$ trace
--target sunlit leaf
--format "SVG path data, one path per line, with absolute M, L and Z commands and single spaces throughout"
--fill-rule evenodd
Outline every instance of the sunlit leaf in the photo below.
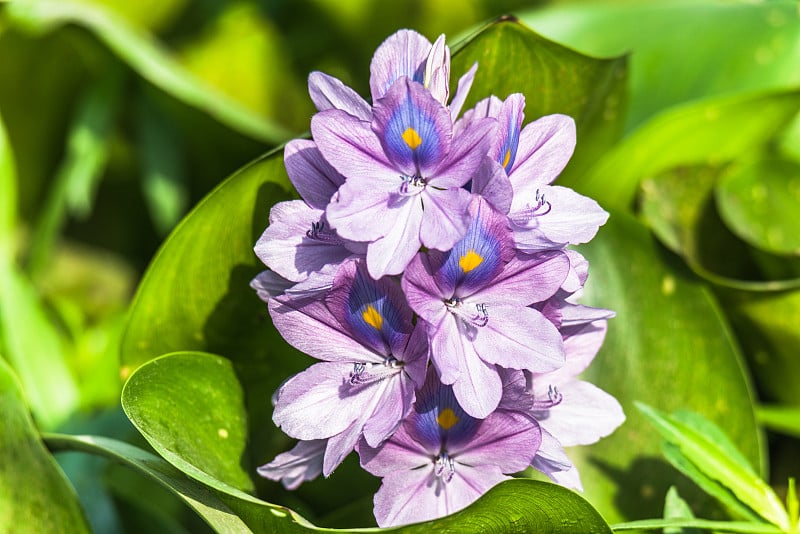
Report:
M 742 165 L 724 175 L 717 185 L 716 199 L 720 214 L 726 225 L 743 240 L 754 246 L 773 253 L 800 255 L 800 218 L 797 213 L 800 202 L 800 164 L 789 160 L 765 159 Z
M 681 497 L 676 489 L 673 485 L 668 491 L 665 499 L 664 508 L 664 519 L 694 519 L 695 517 L 690 507 Z M 688 527 L 683 528 L 679 527 L 672 527 L 668 528 L 664 528 L 663 534 L 698 534 L 698 530 Z
M 713 98 L 695 102 L 666 110 L 646 122 L 606 154 L 579 183 L 582 192 L 593 197 L 606 207 L 631 208 L 640 183 L 643 179 L 679 166 L 702 165 L 718 166 L 738 158 L 744 153 L 754 151 L 768 142 L 800 109 L 800 91 L 794 90 Z
M 699 519 L 652 519 L 650 520 L 640 520 L 611 525 L 615 532 L 634 531 L 658 531 L 670 528 L 684 528 L 699 529 L 705 531 L 723 532 L 743 534 L 786 534 L 783 530 L 767 523 L 723 521 Z
M 800 406 L 762 405 L 758 407 L 756 412 L 759 422 L 766 427 L 772 430 L 794 436 L 800 438 Z
M 269 119 L 256 114 L 200 81 L 189 73 L 150 35 L 144 31 L 131 26 L 119 16 L 98 5 L 71 1 L 39 0 L 35 2 L 17 2 L 10 4 L 7 12 L 17 21 L 35 28 L 46 29 L 69 23 L 84 26 L 96 34 L 109 48 L 149 82 L 178 99 L 207 113 L 228 126 L 244 134 L 268 143 L 275 143 L 290 136 L 289 132 Z
M 527 123 L 547 114 L 560 113 L 572 116 L 576 120 L 578 142 L 575 153 L 559 183 L 564 184 L 572 177 L 579 176 L 621 136 L 624 119 L 624 112 L 626 100 L 627 58 L 623 56 L 609 59 L 598 59 L 586 56 L 544 38 L 513 19 L 504 19 L 489 26 L 469 40 L 454 53 L 451 72 L 458 77 L 478 61 L 478 70 L 464 110 L 492 93 L 502 99 L 513 93 L 523 93 L 526 98 L 525 116 Z
M 731 454 L 730 445 L 725 439 L 721 444 L 717 441 L 722 432 L 716 428 L 709 434 L 708 430 L 714 426 L 697 414 L 685 414 L 680 418 L 664 414 L 644 404 L 637 404 L 638 409 L 643 412 L 665 440 L 678 447 L 683 455 L 705 474 L 730 489 L 741 501 L 774 525 L 788 531 L 789 520 L 786 511 L 774 491 L 746 463 L 742 463 L 740 454 Z
M 247 422 L 240 385 L 229 360 L 209 354 L 184 352 L 161 357 L 141 367 L 131 375 L 123 390 L 122 401 L 126 414 L 155 450 L 176 467 L 202 481 L 218 480 L 245 491 L 253 491 L 253 485 L 248 472 L 253 470 L 243 458 L 247 437 Z
M 668 487 L 675 485 L 694 510 L 709 518 L 710 501 L 691 486 L 661 458 L 661 438 L 651 432 L 643 431 L 646 421 L 634 408 L 634 401 L 642 401 L 666 410 L 685 408 L 700 412 L 725 428 L 728 434 L 750 463 L 761 469 L 763 455 L 752 407 L 752 396 L 737 347 L 714 299 L 707 288 L 682 266 L 679 259 L 666 256 L 645 228 L 627 215 L 612 212 L 610 219 L 592 242 L 579 248 L 591 263 L 584 302 L 616 311 L 617 316 L 609 322 L 608 335 L 602 349 L 587 372 L 587 378 L 619 399 L 626 413 L 627 421 L 609 437 L 592 446 L 575 450 L 587 499 L 610 521 L 658 516 Z
M 152 454 L 124 442 L 99 436 L 76 436 L 60 434 L 49 434 L 44 436 L 49 449 L 56 451 L 80 451 L 102 456 L 114 461 L 119 462 L 154 480 L 179 497 L 211 526 L 220 532 L 250 532 L 248 525 L 228 508 L 224 502 L 210 489 L 192 480 L 162 459 Z M 275 532 L 292 532 L 290 528 Z
M 88 533 L 89 529 L 73 489 L 52 457 L 45 448 L 29 415 L 20 384 L 4 360 L 0 358 L 0 457 L 0 531 L 7 532 L 38 534 L 44 532 Z
M 796 86 L 800 81 L 800 71 L 796 68 L 796 59 L 800 50 L 800 22 L 796 2 L 789 0 L 762 2 L 718 2 L 707 0 L 695 0 L 691 2 L 622 2 L 607 0 L 581 4 L 560 3 L 522 13 L 521 19 L 546 36 L 590 54 L 605 56 L 631 52 L 630 107 L 627 124 L 630 129 L 661 110 L 685 101 L 732 92 Z

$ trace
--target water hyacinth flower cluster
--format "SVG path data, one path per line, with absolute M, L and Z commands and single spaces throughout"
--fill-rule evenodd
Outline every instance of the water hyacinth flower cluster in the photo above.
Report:
M 614 397 L 578 378 L 600 348 L 612 312 L 575 303 L 589 273 L 586 259 L 567 247 L 591 240 L 608 215 L 597 203 L 567 188 L 551 185 L 570 159 L 575 145 L 575 122 L 565 115 L 544 116 L 523 127 L 524 96 L 488 97 L 462 114 L 461 109 L 476 75 L 477 64 L 458 80 L 456 93 L 450 98 L 450 52 L 442 36 L 433 43 L 414 31 L 402 30 L 388 38 L 376 51 L 371 64 L 371 104 L 335 78 L 316 72 L 309 77 L 309 93 L 319 112 L 311 118 L 311 140 L 292 140 L 285 148 L 285 167 L 302 200 L 282 202 L 272 208 L 269 225 L 256 245 L 255 251 L 268 268 L 251 283 L 268 305 L 274 325 L 290 344 L 320 361 L 285 381 L 274 395 L 274 422 L 298 444 L 259 469 L 259 473 L 292 489 L 320 475 L 329 476 L 350 452 L 356 451 L 365 470 L 383 479 L 373 505 L 379 526 L 392 526 L 440 517 L 466 507 L 494 485 L 531 466 L 563 485 L 580 490 L 581 481 L 563 447 L 593 443 L 614 430 L 625 418 Z

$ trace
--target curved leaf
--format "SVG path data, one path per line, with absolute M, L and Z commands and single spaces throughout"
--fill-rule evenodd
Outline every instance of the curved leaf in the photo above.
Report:
M 242 391 L 229 360 L 211 354 L 184 352 L 164 356 L 151 361 L 134 372 L 125 384 L 122 394 L 122 404 L 127 416 L 155 450 L 171 463 L 186 473 L 201 481 L 218 480 L 245 491 L 253 491 L 253 485 L 248 473 L 247 462 L 242 460 L 247 438 L 247 422 L 244 410 Z
M 669 109 L 652 118 L 618 144 L 600 160 L 580 182 L 581 191 L 607 207 L 629 209 L 632 205 L 641 180 L 675 167 L 702 164 L 720 165 L 737 158 L 743 153 L 757 149 L 772 139 L 779 130 L 789 122 L 800 109 L 800 89 L 750 95 L 721 97 L 700 101 Z
M 478 69 L 464 109 L 493 94 L 504 100 L 510 93 L 523 93 L 526 98 L 526 123 L 548 114 L 560 113 L 572 116 L 576 120 L 578 141 L 575 153 L 559 182 L 566 186 L 570 176 L 579 176 L 621 136 L 626 102 L 627 57 L 623 56 L 609 59 L 599 59 L 586 56 L 544 38 L 512 18 L 506 17 L 488 26 L 461 46 L 453 55 L 451 72 L 458 77 L 477 62 Z
M 4 262 L 10 259 L 16 223 L 17 209 L 17 189 L 15 164 L 13 155 L 2 118 L 0 115 L 0 262 Z
M 92 31 L 117 55 L 148 81 L 174 97 L 209 114 L 236 131 L 267 143 L 276 143 L 288 138 L 291 134 L 281 126 L 261 117 L 197 79 L 172 58 L 152 36 L 131 26 L 121 17 L 97 5 L 82 2 L 41 0 L 34 2 L 15 2 L 10 4 L 7 11 L 11 17 L 20 22 L 41 29 L 49 29 L 55 26 L 71 23 L 81 25 Z
M 86 533 L 90 531 L 73 489 L 53 458 L 45 448 L 39 438 L 38 433 L 29 415 L 20 384 L 4 360 L 0 358 L 0 455 L 0 531 L 25 533 L 60 532 Z
M 716 201 L 721 216 L 728 228 L 745 241 L 754 246 L 776 254 L 791 254 L 800 256 L 800 220 L 797 210 L 800 205 L 800 164 L 787 160 L 765 159 L 740 166 L 723 176 L 716 187 Z
M 763 470 L 763 450 L 753 412 L 752 395 L 738 349 L 716 303 L 708 290 L 683 268 L 679 260 L 665 256 L 644 227 L 629 216 L 614 213 L 595 240 L 580 248 L 592 265 L 584 302 L 616 310 L 617 316 L 609 322 L 608 336 L 600 353 L 587 373 L 589 379 L 616 397 L 622 405 L 627 417 L 626 423 L 598 444 L 576 451 L 587 498 L 609 521 L 659 516 L 666 490 L 674 484 L 696 511 L 710 505 L 709 499 L 685 484 L 685 480 L 661 459 L 660 438 L 655 434 L 642 431 L 646 421 L 633 407 L 633 401 L 642 401 L 665 410 L 690 409 L 703 414 L 725 428 L 733 441 L 751 463 Z
M 800 71 L 795 67 L 800 48 L 800 20 L 794 0 L 782 0 L 760 3 L 731 2 L 725 3 L 710 1 L 621 3 L 613 0 L 574 4 L 561 3 L 523 13 L 521 18 L 544 35 L 589 54 L 612 55 L 631 52 L 630 105 L 627 124 L 630 129 L 661 110 L 679 103 L 704 97 L 732 92 L 796 86 L 800 83 Z

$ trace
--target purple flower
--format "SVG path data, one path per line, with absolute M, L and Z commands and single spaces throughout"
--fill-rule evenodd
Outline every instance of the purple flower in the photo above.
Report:
M 353 448 L 362 434 L 368 443 L 376 446 L 393 432 L 410 409 L 414 398 L 414 383 L 422 383 L 427 363 L 427 345 L 424 327 L 411 325 L 412 314 L 396 282 L 387 278 L 376 282 L 369 277 L 361 261 L 348 261 L 340 267 L 326 300 L 279 297 L 270 300 L 270 312 L 276 327 L 284 338 L 296 348 L 323 361 L 292 377 L 281 386 L 276 396 L 273 421 L 289 435 L 301 440 L 328 439 L 322 472 L 327 476 Z
M 606 222 L 608 215 L 595 201 L 568 188 L 550 185 L 566 166 L 574 150 L 575 142 L 575 125 L 572 117 L 556 114 L 543 117 L 522 128 L 525 100 L 522 94 L 512 94 L 504 102 L 493 96 L 483 100 L 466 113 L 456 126 L 457 131 L 474 121 L 484 117 L 492 117 L 498 120 L 497 133 L 488 155 L 505 170 L 513 189 L 513 199 L 507 212 L 513 225 L 517 249 L 531 251 L 561 248 L 569 244 L 585 243 L 592 239 L 600 226 Z
M 419 254 L 408 267 L 401 283 L 412 308 L 429 326 L 430 357 L 444 384 L 451 384 L 461 406 L 473 417 L 484 418 L 496 408 L 501 396 L 502 386 L 497 366 L 541 372 L 556 370 L 564 361 L 562 338 L 556 327 L 537 310 L 527 306 L 549 299 L 559 289 L 569 270 L 569 261 L 564 253 L 557 251 L 532 256 L 519 254 L 514 251 L 505 217 L 492 210 L 484 201 L 476 200 L 472 206 L 473 220 L 465 237 L 446 253 L 435 251 Z
M 579 324 L 576 318 L 563 328 L 566 362 L 562 368 L 552 372 L 532 375 L 516 371 L 503 371 L 504 400 L 499 407 L 526 413 L 537 420 L 542 430 L 542 444 L 532 465 L 558 483 L 576 489 L 582 488 L 578 473 L 564 452 L 563 447 L 591 444 L 608 435 L 625 421 L 625 417 L 621 407 L 614 397 L 588 382 L 578 380 L 577 376 L 588 367 L 602 344 L 606 331 L 607 324 L 605 320 L 593 320 Z M 581 313 L 588 317 L 606 311 L 576 306 L 572 313 Z
M 508 478 L 504 473 L 514 473 L 525 469 L 532 461 L 541 441 L 540 429 L 532 419 L 518 412 L 498 410 L 482 420 L 471 417 L 459 405 L 450 387 L 441 384 L 431 369 L 424 387 L 418 394 L 414 409 L 390 439 L 377 449 L 362 440 L 357 447 L 362 466 L 372 474 L 383 477 L 382 484 L 374 499 L 374 512 L 379 526 L 384 527 L 433 519 L 465 508 L 493 486 Z
M 360 120 L 340 110 L 329 110 L 318 113 L 312 118 L 311 131 L 320 151 L 327 161 L 347 178 L 326 210 L 328 221 L 341 237 L 354 241 L 367 242 L 367 263 L 370 274 L 376 279 L 388 274 L 400 274 L 421 246 L 438 250 L 448 250 L 463 236 L 469 223 L 468 206 L 472 195 L 462 187 L 474 175 L 484 158 L 495 120 L 487 119 L 474 121 L 457 136 L 453 136 L 451 119 L 447 109 L 422 86 L 402 76 L 374 106 L 372 123 Z

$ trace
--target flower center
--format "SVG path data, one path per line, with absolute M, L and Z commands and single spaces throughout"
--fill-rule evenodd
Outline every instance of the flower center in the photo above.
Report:
M 349 374 L 346 383 L 351 386 L 360 386 L 380 381 L 402 370 L 404 363 L 391 355 L 386 357 L 382 363 L 364 362 L 355 362 L 353 369 Z
M 488 325 L 488 306 L 484 303 L 475 303 L 475 313 L 471 313 L 469 305 L 465 306 L 463 302 L 460 298 L 454 297 L 453 298 L 443 301 L 448 311 L 458 318 L 464 323 L 469 326 L 476 327 L 482 327 Z
M 400 175 L 401 181 L 399 192 L 402 196 L 413 196 L 422 192 L 427 187 L 427 182 L 425 178 L 418 174 L 410 176 Z
M 306 237 L 312 240 L 333 245 L 343 245 L 344 243 L 334 230 L 327 228 L 324 221 L 320 220 L 311 224 L 310 230 L 306 231 Z

